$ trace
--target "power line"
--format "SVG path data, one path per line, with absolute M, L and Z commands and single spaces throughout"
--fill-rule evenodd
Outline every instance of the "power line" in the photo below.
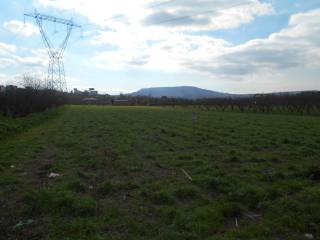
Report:
M 147 24 L 144 26 L 151 26 L 160 25 L 160 24 L 173 22 L 180 21 L 193 18 L 193 17 L 210 13 L 217 12 L 224 10 L 233 8 L 239 6 L 246 5 L 252 3 L 252 1 L 250 0 L 244 3 L 240 2 L 220 9 L 213 9 L 200 12 L 189 15 L 178 17 L 166 19 L 165 20 L 153 23 Z M 151 9 L 159 7 L 163 5 L 171 4 L 172 3 L 177 1 L 179 0 L 171 0 L 173 1 L 168 1 L 149 6 L 148 8 Z M 117 15 L 105 20 L 106 21 L 121 18 L 125 17 L 127 15 L 121 14 L 119 15 Z M 93 25 L 98 25 L 94 23 L 90 23 L 82 26 L 82 31 L 83 29 L 84 28 Z M 80 37 L 75 40 L 76 41 L 71 42 L 71 44 L 80 40 L 84 38 L 85 37 Z M 99 28 L 95 28 L 96 30 L 101 29 Z
M 217 9 L 208 10 L 196 13 L 189 15 L 178 17 L 172 18 L 157 22 L 153 23 L 147 24 L 144 26 L 148 26 L 159 25 L 165 23 L 179 21 L 192 18 L 193 17 L 209 13 L 214 12 L 219 12 L 219 11 L 228 9 L 239 6 L 244 5 L 246 5 L 252 3 L 252 1 L 244 3 L 240 3 L 236 4 L 220 9 L 217 10 Z
M 111 17 L 107 19 L 104 19 L 104 21 L 108 21 L 113 20 L 118 18 L 122 18 L 126 16 L 127 15 L 121 14 L 119 15 L 118 15 Z M 90 26 L 96 25 L 95 26 L 98 24 L 94 23 L 89 23 L 81 26 L 84 28 Z
M 167 1 L 152 5 L 148 7 L 148 9 L 152 9 L 166 5 L 173 3 L 177 1 L 180 1 L 178 0 L 170 0 L 172 1 Z M 124 14 L 120 14 L 115 16 L 114 16 L 104 20 L 104 21 L 108 21 L 117 19 L 126 17 L 126 15 Z M 83 28 L 94 25 L 98 25 L 94 23 L 90 23 L 88 24 L 82 25 Z
M 172 1 L 167 1 L 152 5 L 148 7 L 150 9 L 160 7 L 164 5 L 170 4 L 179 0 L 170 0 Z
M 213 9 L 200 12 L 189 15 L 178 17 L 171 18 L 167 19 L 157 22 L 146 24 L 145 25 L 145 26 L 149 26 L 158 25 L 165 23 L 180 21 L 192 18 L 193 17 L 210 13 L 217 12 L 228 9 L 233 8 L 239 6 L 246 5 L 254 2 L 250 1 L 248 1 L 244 3 L 240 2 L 237 3 L 226 7 L 221 9 Z M 177 1 L 179 0 L 171 0 L 173 1 L 168 1 L 153 5 L 148 8 L 151 9 L 159 7 L 163 5 L 171 4 L 172 3 Z M 124 14 L 120 14 L 122 15 L 118 15 L 105 20 L 106 21 L 112 20 L 114 19 L 126 17 L 125 16 Z M 90 24 L 83 25 L 83 27 L 91 26 L 92 25 L 97 25 L 93 23 L 88 23 Z
M 165 23 L 177 21 L 188 19 L 189 19 L 196 16 L 205 14 L 213 12 L 215 10 L 207 10 L 209 11 L 205 11 L 197 13 L 190 15 L 180 17 L 172 18 L 157 22 L 144 25 L 146 26 L 159 25 Z

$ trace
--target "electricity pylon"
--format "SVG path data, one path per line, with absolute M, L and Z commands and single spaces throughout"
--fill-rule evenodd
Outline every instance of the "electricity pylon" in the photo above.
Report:
M 81 26 L 76 24 L 71 20 L 68 20 L 47 15 L 41 14 L 36 11 L 30 14 L 24 14 L 25 17 L 30 17 L 34 18 L 37 25 L 41 34 L 49 56 L 49 62 L 47 82 L 47 88 L 56 90 L 61 91 L 67 91 L 64 67 L 63 60 L 63 55 L 73 28 L 81 28 Z M 66 35 L 61 44 L 55 47 L 51 42 L 44 29 L 43 22 L 48 21 L 57 24 L 65 25 L 67 28 Z

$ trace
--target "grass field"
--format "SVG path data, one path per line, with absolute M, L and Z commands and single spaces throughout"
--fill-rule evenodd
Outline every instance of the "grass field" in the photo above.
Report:
M 54 239 L 58 240 L 103 239 L 154 239 L 161 240 L 182 239 L 217 240 L 230 239 L 320 239 L 320 118 L 308 116 L 225 113 L 178 108 L 67 106 L 61 108 L 19 119 L 0 119 L 0 239 Z M 51 172 L 61 175 L 54 178 L 47 177 Z M 197 120 L 193 121 L 195 111 L 197 111 Z

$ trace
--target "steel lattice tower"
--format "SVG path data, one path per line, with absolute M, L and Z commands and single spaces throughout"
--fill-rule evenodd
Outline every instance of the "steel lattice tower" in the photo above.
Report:
M 68 20 L 47 15 L 41 14 L 36 11 L 34 13 L 28 14 L 24 14 L 25 16 L 34 18 L 38 26 L 49 55 L 49 63 L 47 81 L 46 85 L 48 89 L 52 89 L 60 91 L 67 91 L 67 87 L 66 83 L 64 67 L 63 60 L 63 55 L 68 43 L 69 38 L 74 27 L 81 28 L 81 26 L 76 24 L 71 20 Z M 44 30 L 43 23 L 44 21 L 48 21 L 57 24 L 65 25 L 67 28 L 66 35 L 61 44 L 56 47 L 52 44 L 49 38 Z

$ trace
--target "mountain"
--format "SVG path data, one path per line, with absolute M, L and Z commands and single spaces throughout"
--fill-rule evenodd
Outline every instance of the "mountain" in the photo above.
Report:
M 232 94 L 213 91 L 189 86 L 183 86 L 179 87 L 166 87 L 148 88 L 144 88 L 136 92 L 130 94 L 128 95 L 135 96 L 145 96 L 157 98 L 160 98 L 164 96 L 168 97 L 177 98 L 193 99 L 210 98 L 217 98 L 236 97 L 237 95 Z

